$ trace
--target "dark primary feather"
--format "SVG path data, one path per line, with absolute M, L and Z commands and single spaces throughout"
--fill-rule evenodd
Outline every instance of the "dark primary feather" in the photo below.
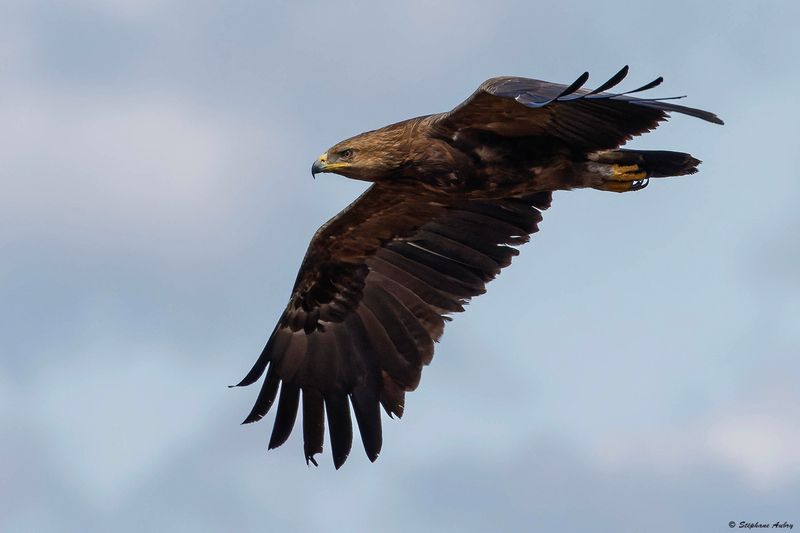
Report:
M 624 67 L 608 80 L 590 92 L 585 96 L 589 96 L 600 93 L 609 89 L 615 86 L 623 80 L 627 75 L 629 68 L 626 64 Z M 657 80 L 660 84 L 661 77 Z
M 323 451 L 324 434 L 325 426 L 323 396 L 319 390 L 312 388 L 305 388 L 302 392 L 303 418 L 304 452 L 307 462 L 312 462 L 316 467 L 315 455 Z
M 269 443 L 268 448 L 273 449 L 283 444 L 288 438 L 293 428 L 296 418 L 299 401 L 300 389 L 297 385 L 285 379 L 281 386 L 281 390 L 278 404 L 278 408 L 272 434 Z
M 352 441 L 352 425 L 350 415 L 350 408 L 348 397 L 344 394 L 331 394 L 325 397 L 325 404 L 329 426 L 332 455 L 334 459 L 334 464 L 336 469 L 340 468 L 347 458 L 351 449 Z

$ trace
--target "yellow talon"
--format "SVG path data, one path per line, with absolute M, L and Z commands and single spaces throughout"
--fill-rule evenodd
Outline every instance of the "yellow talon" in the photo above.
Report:
M 635 164 L 629 165 L 610 164 L 604 168 L 602 172 L 597 173 L 603 177 L 597 185 L 593 185 L 593 188 L 600 190 L 620 193 L 625 192 L 641 190 L 647 186 L 649 181 L 646 171 L 640 166 Z

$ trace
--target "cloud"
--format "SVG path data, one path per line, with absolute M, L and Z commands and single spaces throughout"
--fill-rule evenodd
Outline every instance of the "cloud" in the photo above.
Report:
M 709 428 L 707 444 L 709 455 L 718 457 L 735 466 L 757 487 L 779 487 L 797 482 L 800 478 L 800 451 L 796 445 L 800 440 L 800 423 L 796 418 L 790 419 L 784 416 L 760 413 L 734 415 L 717 421 Z
M 196 238 L 214 231 L 234 208 L 235 188 L 230 186 L 230 176 L 239 167 L 238 162 L 264 135 L 179 99 L 155 95 L 116 95 L 39 92 L 32 90 L 6 96 L 0 107 L 0 121 L 6 125 L 0 137 L 0 157 L 6 162 L 1 183 L 4 193 L 1 199 L 6 238 L 54 241 L 87 248 L 150 247 L 154 243 Z
M 593 453 L 601 465 L 614 469 L 631 466 L 674 475 L 681 473 L 687 475 L 691 472 L 708 467 L 723 469 L 739 477 L 742 483 L 761 491 L 779 491 L 800 484 L 800 452 L 795 444 L 800 436 L 800 395 L 789 378 L 772 373 L 769 364 L 754 369 L 754 375 L 764 376 L 756 380 L 746 379 L 739 386 L 745 392 L 731 402 L 719 401 L 717 407 L 707 412 L 694 412 L 689 421 L 684 418 L 655 430 L 638 431 L 633 427 L 619 434 L 610 433 L 595 442 Z

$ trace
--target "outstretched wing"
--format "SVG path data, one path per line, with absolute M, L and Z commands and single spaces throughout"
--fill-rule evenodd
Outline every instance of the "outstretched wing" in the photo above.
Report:
M 287 306 L 257 362 L 238 386 L 253 384 L 267 371 L 260 393 L 245 423 L 257 421 L 267 414 L 281 389 L 269 449 L 282 445 L 292 432 L 302 397 L 304 451 L 306 460 L 316 464 L 313 456 L 322 451 L 326 414 L 334 463 L 338 469 L 350 453 L 352 440 L 351 403 L 366 453 L 373 462 L 382 448 L 380 405 L 391 415 L 403 416 L 404 395 L 419 384 L 422 367 L 430 362 L 448 314 L 461 311 L 469 299 L 485 291 L 485 286 L 519 252 L 511 246 L 526 242 L 541 220 L 540 210 L 548 208 L 552 195 L 547 191 L 522 199 L 481 201 L 416 191 L 405 185 L 374 184 L 357 200 L 317 231 L 311 242 Z
M 448 113 L 442 114 L 436 125 L 444 135 L 464 129 L 475 129 L 489 131 L 506 136 L 538 136 L 555 138 L 572 148 L 583 150 L 595 150 L 616 148 L 631 138 L 654 128 L 667 117 L 667 112 L 675 112 L 689 115 L 719 124 L 723 123 L 714 113 L 678 105 L 668 101 L 676 98 L 641 99 L 629 95 L 656 87 L 663 81 L 661 77 L 639 88 L 622 93 L 605 93 L 624 79 L 629 69 L 626 65 L 610 79 L 593 90 L 580 88 L 588 79 L 588 72 L 582 75 L 570 86 L 517 77 L 500 77 L 487 80 L 468 99 Z

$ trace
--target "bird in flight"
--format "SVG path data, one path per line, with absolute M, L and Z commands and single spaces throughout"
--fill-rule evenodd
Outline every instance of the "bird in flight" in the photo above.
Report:
M 696 173 L 699 160 L 684 152 L 619 149 L 629 139 L 653 129 L 671 113 L 681 113 L 722 125 L 716 114 L 672 103 L 674 98 L 641 98 L 630 96 L 660 85 L 662 77 L 628 92 L 609 92 L 627 76 L 627 66 L 593 90 L 583 89 L 588 72 L 568 86 L 514 76 L 489 79 L 452 111 L 414 118 L 351 137 L 331 147 L 312 164 L 312 175 L 330 172 L 373 183 L 361 196 L 320 228 L 312 238 L 285 309 L 254 366 L 237 386 L 251 385 L 266 374 L 255 404 L 243 423 L 259 421 L 278 399 L 269 449 L 282 445 L 290 436 L 301 408 L 305 461 L 317 465 L 314 455 L 322 452 L 326 418 L 334 466 L 338 469 L 349 456 L 353 438 L 351 406 L 366 454 L 374 462 L 382 447 L 381 406 L 390 417 L 403 415 L 406 392 L 418 387 L 423 366 L 430 363 L 446 322 L 475 296 L 519 253 L 515 247 L 528 241 L 551 202 L 553 191 L 586 188 L 616 192 L 640 191 L 651 179 Z

